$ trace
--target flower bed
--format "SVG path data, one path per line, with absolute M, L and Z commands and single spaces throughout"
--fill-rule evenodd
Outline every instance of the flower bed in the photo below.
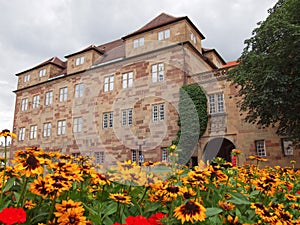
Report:
M 259 168 L 259 158 L 253 157 L 255 163 L 241 167 L 237 167 L 218 159 L 209 165 L 202 164 L 192 169 L 183 168 L 173 163 L 167 164 L 146 162 L 142 167 L 130 162 L 123 162 L 108 170 L 104 170 L 93 164 L 89 158 L 81 156 L 77 158 L 55 152 L 46 152 L 38 148 L 29 148 L 17 152 L 12 166 L 6 165 L 5 158 L 0 175 L 0 186 L 1 190 L 0 207 L 0 221 L 4 224 L 78 224 L 116 224 L 213 224 L 299 224 L 300 213 L 299 208 L 300 173 L 292 168 L 271 167 L 265 168 Z M 172 151 L 173 156 L 177 156 Z

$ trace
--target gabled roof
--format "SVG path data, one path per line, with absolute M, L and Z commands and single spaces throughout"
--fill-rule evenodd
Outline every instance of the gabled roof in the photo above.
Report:
M 67 58 L 73 56 L 77 54 L 83 53 L 91 50 L 94 50 L 100 54 L 103 54 L 103 52 L 98 49 L 95 45 L 91 45 L 87 47 L 82 50 L 79 51 L 68 55 L 64 57 Z
M 104 54 L 95 61 L 95 65 L 113 60 L 126 57 L 125 56 L 125 45 L 124 40 L 120 39 L 104 44 L 100 45 L 97 47 L 99 50 L 104 52 Z
M 222 62 L 224 64 L 226 64 L 225 60 L 224 60 L 218 52 L 214 49 L 202 48 L 202 49 L 204 56 L 206 52 L 207 53 L 212 52 L 216 54 Z
M 229 61 L 231 62 L 227 62 L 225 65 L 224 64 L 222 68 L 226 68 L 233 67 L 239 65 L 239 62 L 237 61 Z
M 157 28 L 171 24 L 182 20 L 187 20 L 187 21 L 197 32 L 201 37 L 202 39 L 206 39 L 205 38 L 202 34 L 196 27 L 189 19 L 187 16 L 181 17 L 176 17 L 169 15 L 165 13 L 162 13 L 156 17 L 144 26 L 139 29 L 136 31 L 126 36 L 122 37 L 122 39 L 124 39 L 140 34 Z
M 30 71 L 47 65 L 50 64 L 52 64 L 56 66 L 62 68 L 60 69 L 65 69 L 66 67 L 66 62 L 65 62 L 61 60 L 57 57 L 55 57 L 57 56 L 53 57 L 48 60 L 47 60 L 40 64 L 29 69 L 16 74 L 16 76 L 20 76 L 19 75 Z

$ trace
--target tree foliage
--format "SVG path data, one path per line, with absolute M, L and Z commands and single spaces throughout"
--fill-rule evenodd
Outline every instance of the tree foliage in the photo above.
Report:
M 269 9 L 269 15 L 265 21 L 258 23 L 258 28 L 254 29 L 252 37 L 245 41 L 245 48 L 239 60 L 239 66 L 232 70 L 229 77 L 232 81 L 240 86 L 239 94 L 242 98 L 238 103 L 242 111 L 247 111 L 246 122 L 255 123 L 262 127 L 275 126 L 277 129 L 277 134 L 283 136 L 287 136 L 299 143 L 300 137 L 300 40 L 300 0 L 279 0 L 273 8 Z
M 182 151 L 179 156 L 179 163 L 185 164 L 190 158 L 194 150 L 195 146 L 198 142 L 200 137 L 202 136 L 206 129 L 208 120 L 207 113 L 207 101 L 205 93 L 201 87 L 196 84 L 190 85 L 185 85 L 180 89 L 179 112 L 179 121 L 178 119 L 179 130 L 177 135 L 177 139 L 172 142 L 178 146 Z

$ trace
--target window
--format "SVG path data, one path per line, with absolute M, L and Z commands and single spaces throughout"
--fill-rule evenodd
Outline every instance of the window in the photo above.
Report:
M 53 92 L 51 91 L 47 92 L 46 91 L 45 98 L 45 105 L 47 106 L 52 104 L 53 94 Z
M 27 82 L 31 81 L 30 80 L 30 74 L 26 75 L 24 77 L 24 83 Z
M 135 150 L 131 150 L 131 160 L 132 162 L 136 162 L 137 160 L 137 151 Z
M 138 48 L 139 47 L 144 46 L 144 37 L 140 37 L 142 38 L 136 39 L 133 41 L 134 48 Z
M 158 40 L 162 40 L 167 39 L 170 37 L 170 31 L 171 30 L 167 29 L 166 30 L 158 32 Z
M 169 157 L 169 152 L 167 148 L 162 148 L 162 160 L 163 162 L 167 162 Z
M 104 113 L 103 116 L 103 128 L 112 128 L 113 126 L 113 112 L 106 112 L 108 113 Z
M 112 76 L 108 76 L 104 78 L 104 92 L 111 91 L 114 89 L 114 75 L 110 75 Z
M 132 125 L 132 109 L 124 109 L 126 110 L 122 110 L 122 126 L 127 126 L 128 124 L 128 126 Z
M 152 82 L 154 82 L 163 81 L 164 79 L 164 65 L 163 63 L 159 63 L 159 64 L 152 65 L 152 71 L 151 69 L 152 75 Z
M 28 98 L 24 98 L 26 99 L 22 99 L 21 107 L 21 111 L 26 111 L 28 108 Z
M 62 88 L 60 88 L 59 93 L 59 101 L 62 102 L 67 100 L 67 96 L 68 88 L 66 87 Z
M 74 118 L 73 121 L 73 131 L 74 133 L 78 133 L 82 131 L 82 118 L 80 117 L 76 118 Z
M 30 139 L 36 139 L 37 135 L 37 125 L 32 125 L 34 126 L 30 126 Z
M 95 164 L 103 164 L 104 162 L 104 152 L 96 152 L 94 153 L 95 159 Z
M 266 155 L 265 141 L 263 140 L 258 140 L 256 141 L 255 142 L 255 143 L 257 155 L 261 157 L 265 157 Z
M 281 138 L 283 152 L 284 154 L 284 156 L 292 156 L 293 154 L 293 143 L 290 139 L 284 138 L 282 140 Z
M 79 157 L 81 154 L 78 152 L 74 153 L 72 153 L 72 155 L 75 159 Z
M 39 106 L 40 102 L 40 96 L 39 95 L 35 95 L 34 97 L 33 95 L 33 102 L 32 106 L 33 108 L 37 108 Z
M 66 132 L 66 120 L 60 120 L 62 121 L 58 121 L 57 128 L 57 135 L 64 135 Z
M 190 38 L 194 43 L 195 45 L 197 41 L 195 34 L 194 36 L 194 33 L 191 32 L 190 34 Z
M 164 113 L 165 109 L 164 111 L 164 105 L 163 103 L 161 104 L 157 104 L 153 105 L 152 110 L 152 114 L 153 122 L 162 121 L 165 119 L 165 115 L 164 117 L 165 111 Z
M 76 58 L 75 63 L 76 66 L 81 65 L 84 63 L 85 58 L 83 56 L 81 57 Z
M 209 112 L 210 114 L 221 113 L 225 112 L 224 106 L 224 102 L 223 93 L 218 93 L 214 94 L 208 95 L 209 105 Z
M 46 69 L 43 69 L 39 71 L 39 77 L 44 77 L 46 74 Z
M 82 83 L 78 84 L 76 84 L 75 87 L 75 98 L 78 98 L 83 96 L 84 86 L 84 84 Z
M 43 137 L 50 137 L 51 133 L 51 128 L 52 126 L 50 122 L 46 123 L 44 123 L 43 128 Z
M 123 89 L 132 87 L 133 85 L 133 72 L 128 72 L 130 73 L 124 73 L 122 76 L 122 87 Z
M 25 128 L 23 127 L 19 129 L 19 133 L 18 138 L 19 141 L 24 141 L 25 137 Z

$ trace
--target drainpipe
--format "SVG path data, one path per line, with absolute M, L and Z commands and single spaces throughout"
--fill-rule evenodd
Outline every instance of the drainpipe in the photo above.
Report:
M 183 85 L 186 85 L 187 83 L 187 75 L 186 68 L 185 53 L 186 55 L 185 51 L 184 44 L 182 41 L 181 43 L 183 55 Z

